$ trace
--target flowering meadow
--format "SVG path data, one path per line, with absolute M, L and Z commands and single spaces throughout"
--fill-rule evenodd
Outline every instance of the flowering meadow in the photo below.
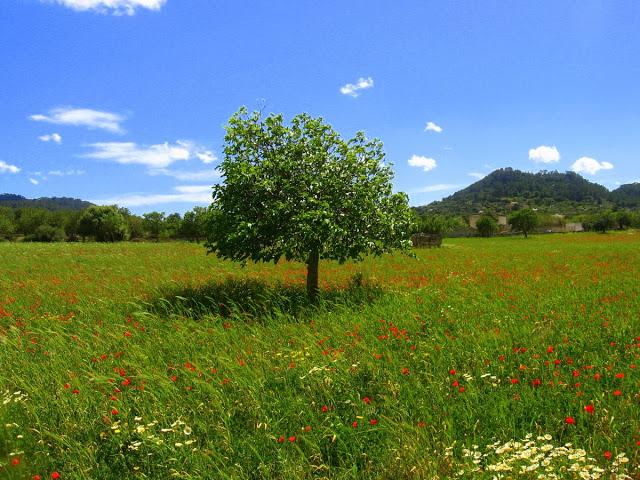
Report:
M 205 255 L 203 246 L 188 243 L 70 244 L 0 244 L 0 479 L 185 479 L 526 478 L 640 478 L 640 233 L 546 235 L 530 238 L 446 239 L 443 248 L 369 259 L 356 264 L 321 263 L 321 302 L 315 307 L 305 301 L 305 265 L 284 263 L 241 266 Z

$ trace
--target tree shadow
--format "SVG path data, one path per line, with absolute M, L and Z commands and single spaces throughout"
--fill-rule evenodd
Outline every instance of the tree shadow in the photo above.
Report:
M 304 286 L 291 286 L 279 284 L 272 284 L 253 279 L 245 279 L 229 278 L 225 280 L 193 286 L 175 286 L 161 287 L 154 297 L 145 302 L 145 310 L 156 315 L 185 317 L 197 320 L 210 316 L 227 318 L 232 317 L 242 317 L 246 322 L 265 323 L 273 319 L 303 320 L 311 314 L 341 307 L 353 307 L 372 303 L 384 293 L 383 289 L 377 285 L 363 283 L 361 277 L 355 276 L 347 287 L 321 290 L 315 303 L 309 300 Z

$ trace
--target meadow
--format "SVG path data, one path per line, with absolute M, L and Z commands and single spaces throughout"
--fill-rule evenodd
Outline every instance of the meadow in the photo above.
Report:
M 442 248 L 368 259 L 361 263 L 321 263 L 321 299 L 318 305 L 307 304 L 304 291 L 305 265 L 286 263 L 241 266 L 206 255 L 203 246 L 189 243 L 55 244 L 0 243 L 0 479 L 67 479 L 180 478 L 184 479 L 531 478 L 640 478 L 640 232 L 606 233 L 484 239 L 446 239 Z

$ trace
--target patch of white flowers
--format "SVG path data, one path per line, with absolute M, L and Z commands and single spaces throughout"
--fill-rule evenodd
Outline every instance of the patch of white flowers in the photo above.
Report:
M 497 441 L 482 448 L 472 444 L 471 449 L 463 448 L 462 457 L 456 467 L 458 477 L 470 477 L 485 474 L 491 475 L 493 479 L 526 478 L 557 480 L 563 478 L 574 478 L 587 480 L 604 478 L 631 479 L 630 475 L 639 473 L 640 470 L 632 471 L 629 466 L 629 460 L 623 452 L 604 464 L 600 464 L 593 458 L 588 456 L 586 450 L 575 448 L 570 442 L 560 446 L 552 443 L 552 436 L 548 434 L 535 437 L 530 433 L 520 441 L 510 440 L 505 443 Z
M 137 451 L 146 446 L 153 446 L 158 447 L 164 445 L 180 448 L 186 447 L 196 451 L 198 447 L 190 447 L 198 441 L 191 437 L 192 429 L 180 419 L 177 420 L 166 427 L 160 428 L 157 420 L 147 423 L 143 422 L 142 417 L 135 417 L 133 425 L 119 421 L 114 422 L 110 426 L 111 434 L 118 435 L 123 432 L 130 438 L 125 443 L 128 449 L 132 451 Z M 101 438 L 105 439 L 110 435 L 106 432 L 101 432 Z
M 29 396 L 27 394 L 20 391 L 12 392 L 8 390 L 5 390 L 2 395 L 2 405 L 6 405 L 10 403 L 14 403 L 25 402 Z

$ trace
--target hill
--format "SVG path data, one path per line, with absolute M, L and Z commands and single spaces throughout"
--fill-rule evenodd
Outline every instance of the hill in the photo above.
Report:
M 468 215 L 481 211 L 489 213 L 506 213 L 518 207 L 536 208 L 543 212 L 571 215 L 586 213 L 593 213 L 618 206 L 631 206 L 640 204 L 640 184 L 623 185 L 612 193 L 601 185 L 591 182 L 574 172 L 543 171 L 536 173 L 529 173 L 509 168 L 494 171 L 486 177 L 442 200 L 416 209 L 421 212 L 431 212 L 456 215 Z
M 82 210 L 93 205 L 92 203 L 78 199 L 66 197 L 43 197 L 36 199 L 29 199 L 20 195 L 10 194 L 0 194 L 0 207 L 22 208 L 21 207 L 41 208 L 52 211 L 63 210 Z
M 640 182 L 623 185 L 611 192 L 610 196 L 617 206 L 625 208 L 640 208 Z

